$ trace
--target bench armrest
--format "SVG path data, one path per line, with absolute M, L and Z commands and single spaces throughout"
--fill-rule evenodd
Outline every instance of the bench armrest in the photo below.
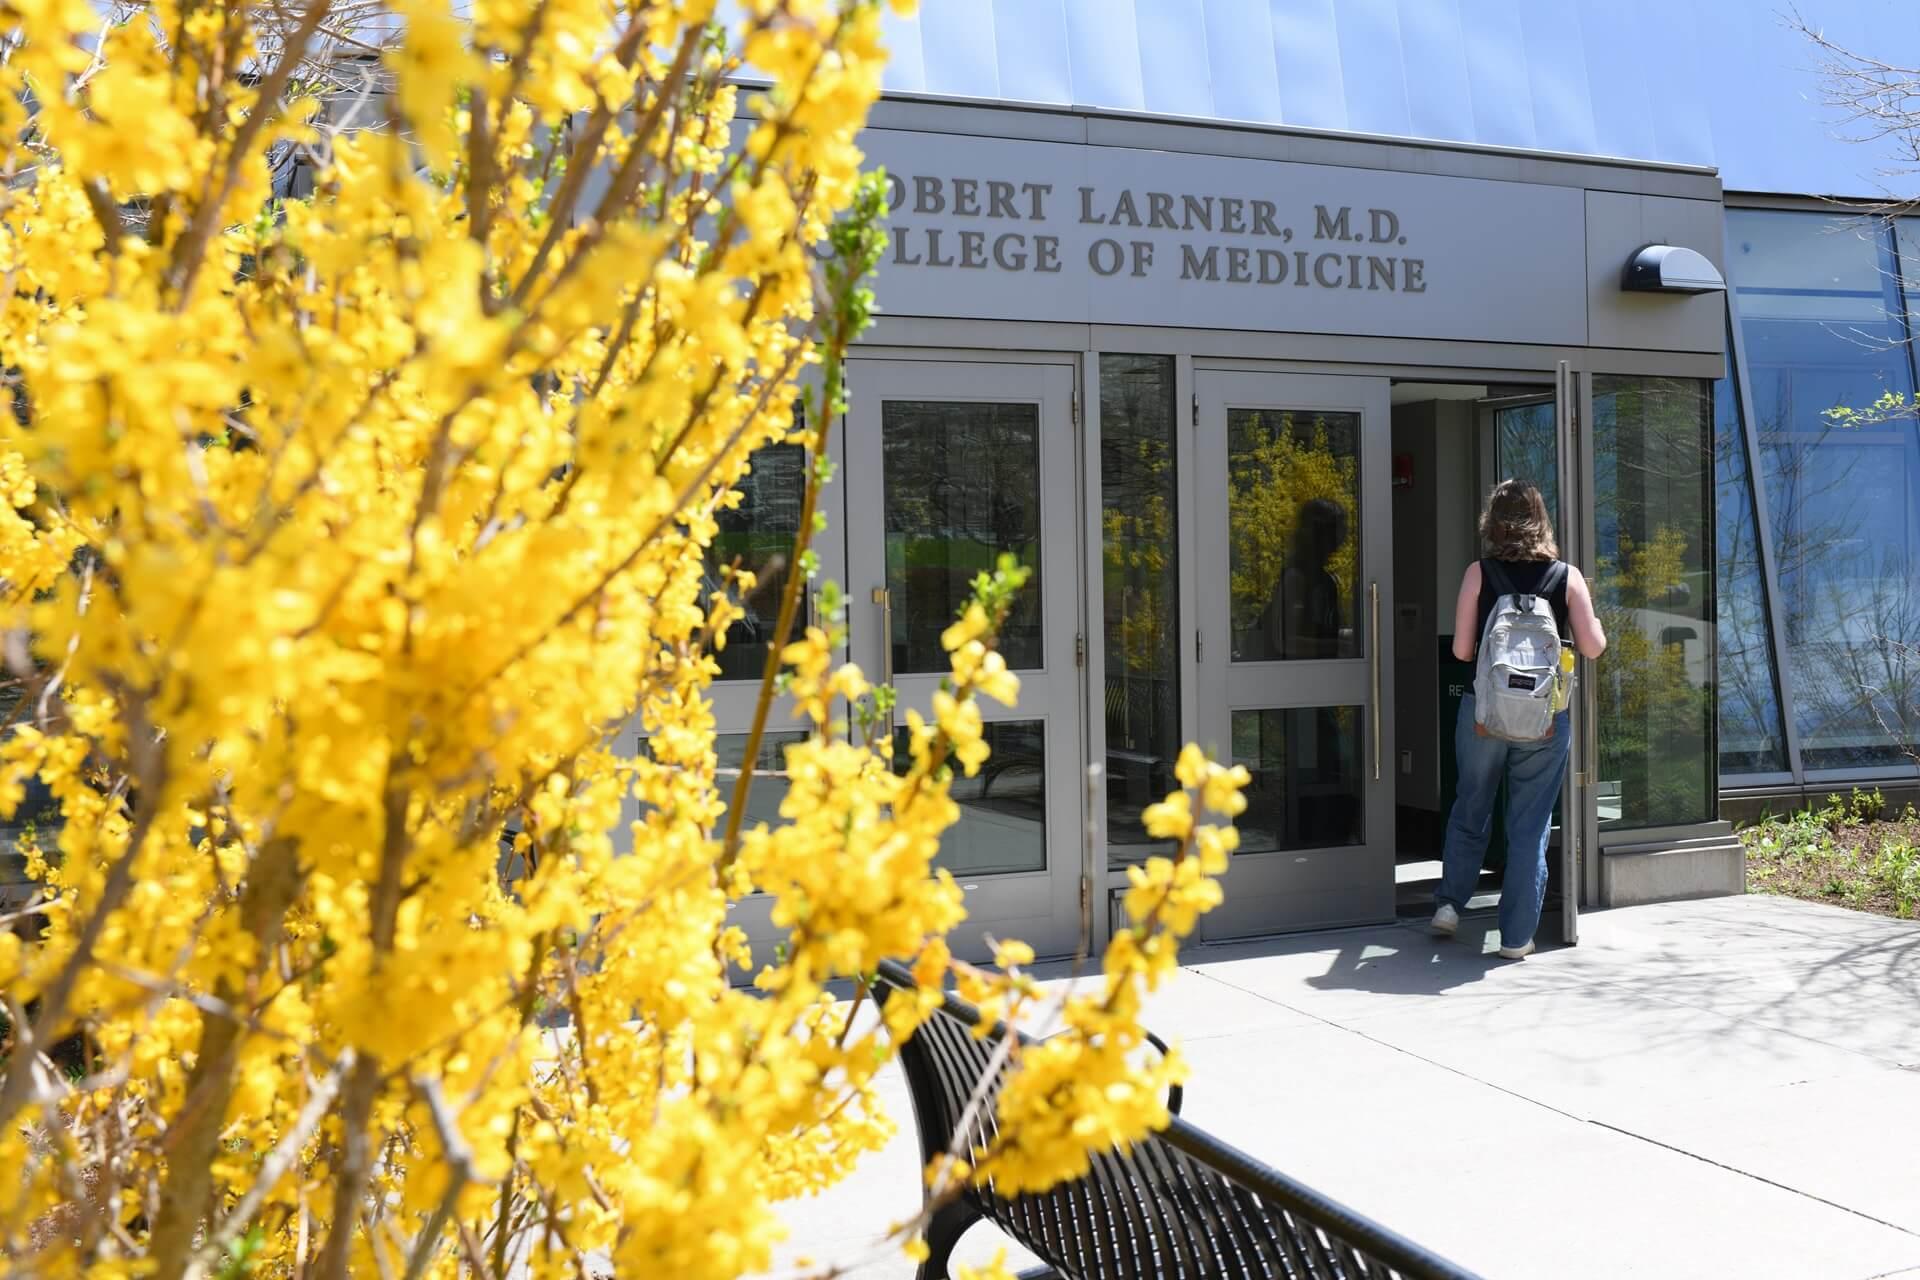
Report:
M 1169 1087 L 1167 1105 L 1170 1113 L 1176 1116 L 1180 1114 L 1184 1096 L 1184 1087 L 1176 1083 Z M 1151 1031 L 1145 1031 L 1146 1039 L 1165 1057 L 1170 1051 L 1168 1044 L 1162 1039 Z
M 1184 1087 L 1178 1084 L 1174 1084 L 1169 1087 L 1167 1102 L 1169 1112 L 1176 1117 L 1180 1114 L 1184 1098 Z M 1170 1048 L 1166 1041 L 1154 1033 L 1143 1029 L 1147 1041 L 1164 1057 L 1170 1053 Z

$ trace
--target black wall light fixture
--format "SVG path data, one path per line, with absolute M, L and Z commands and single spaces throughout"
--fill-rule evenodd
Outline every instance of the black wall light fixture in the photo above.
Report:
M 1624 291 L 1693 294 L 1724 291 L 1725 283 L 1721 274 L 1705 256 L 1694 250 L 1680 246 L 1653 244 L 1637 250 L 1629 260 L 1623 274 L 1622 287 Z

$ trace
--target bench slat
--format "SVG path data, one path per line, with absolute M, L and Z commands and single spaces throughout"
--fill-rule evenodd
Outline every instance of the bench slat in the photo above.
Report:
M 1096 1153 L 1093 1157 L 1094 1173 L 1091 1179 L 1109 1226 L 1104 1237 L 1099 1243 L 1102 1273 L 1128 1278 L 1138 1273 L 1127 1261 L 1139 1255 L 1147 1234 L 1142 1211 L 1136 1199 L 1123 1193 L 1125 1175 L 1120 1159 L 1108 1153 Z
M 1223 1248 L 1223 1224 L 1216 1210 L 1197 1195 L 1192 1180 L 1179 1166 L 1178 1155 L 1151 1138 L 1136 1149 L 1136 1160 L 1151 1169 L 1156 1190 L 1180 1242 L 1177 1275 L 1183 1277 L 1209 1275 L 1236 1276 L 1239 1270 L 1229 1267 L 1227 1259 L 1232 1247 Z
M 1233 1187 L 1192 1162 L 1188 1156 L 1156 1142 L 1156 1150 L 1174 1170 L 1208 1227 L 1210 1243 L 1216 1254 L 1212 1264 L 1218 1274 L 1239 1277 L 1263 1277 L 1267 1270 L 1256 1261 L 1262 1256 L 1261 1241 L 1254 1227 L 1265 1215 L 1235 1201 Z

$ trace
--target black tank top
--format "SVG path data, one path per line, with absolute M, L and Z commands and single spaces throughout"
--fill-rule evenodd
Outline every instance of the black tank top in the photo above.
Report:
M 1555 561 L 1517 561 L 1499 560 L 1498 564 L 1516 592 L 1540 594 L 1538 590 Z M 1501 593 L 1493 583 L 1487 569 L 1489 561 L 1482 560 L 1476 627 L 1474 632 L 1476 656 L 1480 637 L 1485 634 L 1486 625 L 1492 610 Z M 1569 575 L 1563 574 L 1554 589 L 1546 594 L 1554 615 L 1563 642 L 1570 637 L 1568 590 Z

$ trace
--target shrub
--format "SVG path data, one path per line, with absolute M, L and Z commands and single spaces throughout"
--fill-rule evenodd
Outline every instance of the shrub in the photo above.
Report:
M 751 574 L 703 562 L 757 448 L 791 439 L 817 456 L 844 405 L 843 355 L 868 318 L 884 188 L 859 173 L 854 137 L 880 85 L 879 16 L 872 0 L 757 0 L 731 34 L 705 25 L 710 3 L 603 5 L 479 5 L 465 24 L 442 0 L 403 0 L 403 31 L 353 29 L 365 6 L 152 3 L 116 11 L 64 0 L 0 12 L 4 365 L 16 410 L 0 423 L 0 604 L 23 711 L 0 746 L 0 810 L 44 782 L 62 819 L 41 862 L 48 935 L 34 947 L 0 933 L 0 998 L 12 1030 L 0 1087 L 0 1257 L 21 1274 L 573 1275 L 596 1255 L 627 1276 L 730 1277 L 768 1265 L 778 1202 L 827 1186 L 889 1134 L 872 1081 L 927 1006 L 902 997 L 863 1019 L 863 980 L 884 956 L 910 957 L 929 992 L 956 969 L 990 1009 L 1011 1013 L 1035 997 L 1016 943 L 997 974 L 953 964 L 945 942 L 965 903 L 932 859 L 957 812 L 947 783 L 984 759 L 979 701 L 1018 693 L 994 644 L 1020 572 L 985 573 L 946 638 L 952 676 L 930 707 L 908 709 L 904 759 L 872 727 L 883 692 L 836 659 L 843 621 L 808 546 L 826 467 L 814 466 L 751 737 L 779 710 L 807 732 L 784 756 L 791 787 L 776 826 L 742 826 L 752 769 L 721 788 L 707 685 Z M 1064 1011 L 1068 1031 L 1002 1099 L 1002 1142 L 936 1171 L 940 1189 L 968 1177 L 1039 1187 L 1167 1120 L 1160 1090 L 1182 1067 L 1142 1052 L 1138 1000 L 1173 964 L 1178 934 L 1217 899 L 1244 777 L 1188 753 L 1148 828 L 1178 852 L 1145 866 L 1103 977 Z M 769 897 L 785 943 L 751 987 L 731 906 L 753 891 Z M 84 1076 L 68 1079 L 45 1054 L 82 1035 Z M 744 60 L 770 83 L 737 112 Z M 842 978 L 861 993 L 851 1010 L 827 993 Z M 811 369 L 810 413 L 791 410 Z

